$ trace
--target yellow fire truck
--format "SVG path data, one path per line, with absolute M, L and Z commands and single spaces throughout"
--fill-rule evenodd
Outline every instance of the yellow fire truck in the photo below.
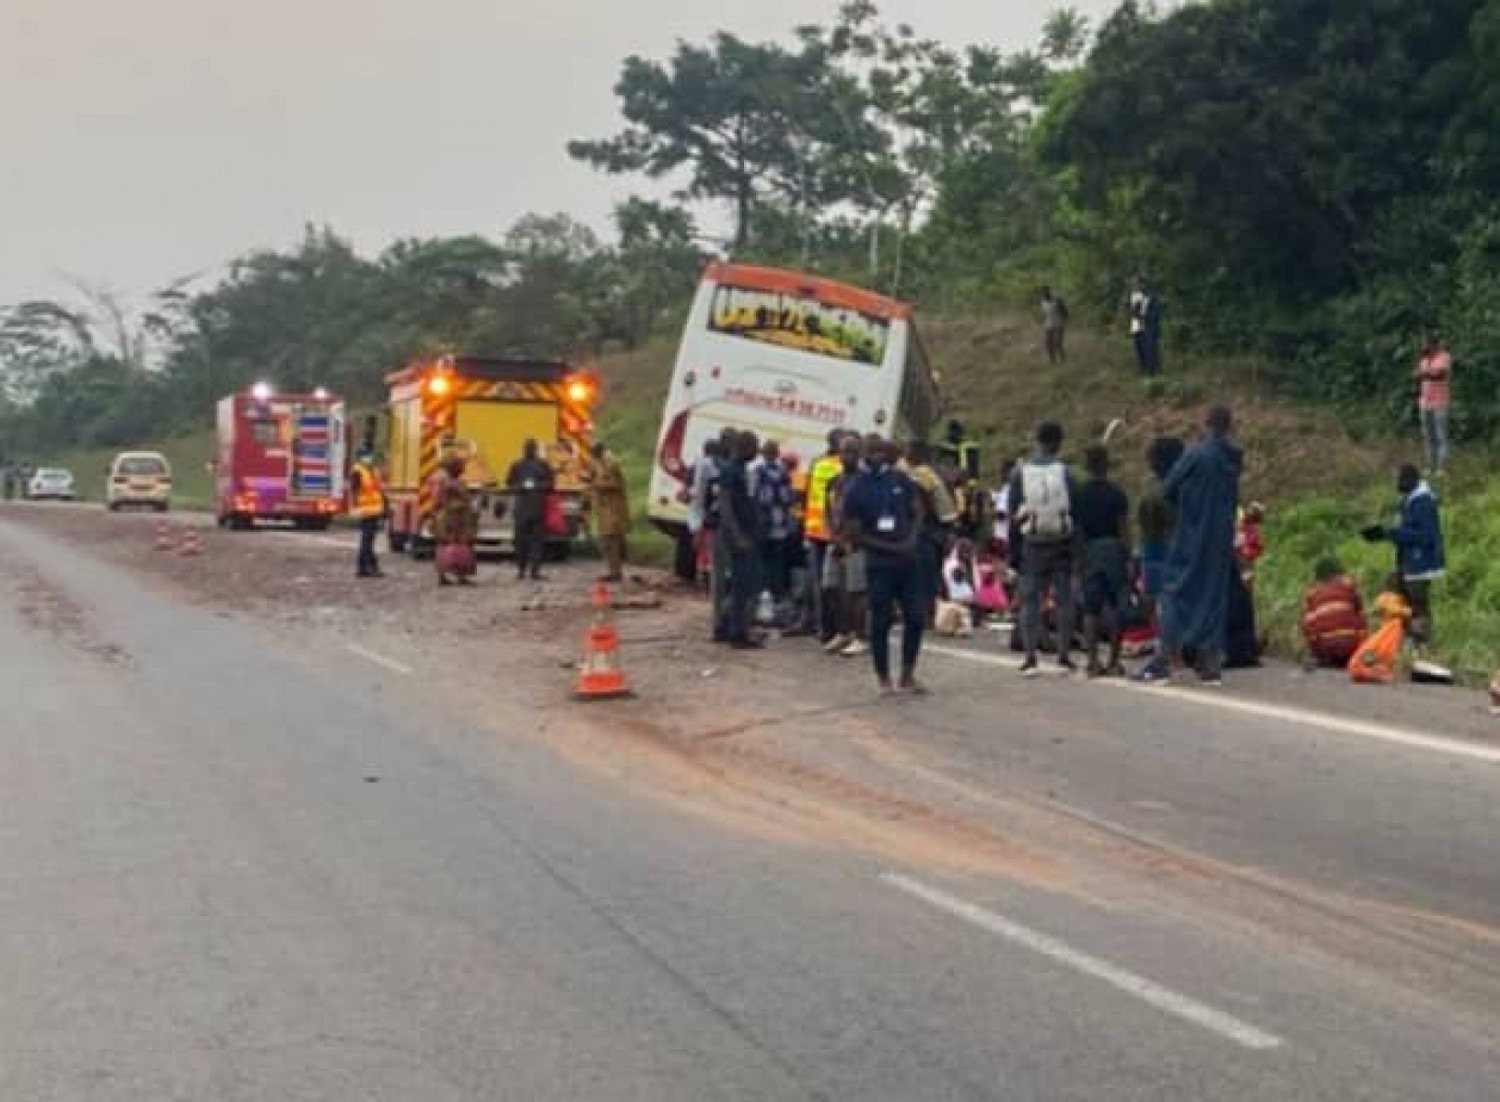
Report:
M 599 386 L 594 375 L 563 363 L 449 355 L 414 363 L 388 376 L 386 455 L 387 487 L 391 505 L 390 544 L 394 553 L 424 554 L 431 551 L 431 512 L 434 478 L 446 458 L 457 455 L 465 459 L 464 479 L 474 492 L 480 509 L 479 546 L 502 553 L 514 549 L 511 497 L 503 485 L 511 463 L 520 458 L 525 440 L 537 440 L 543 457 L 554 469 L 557 500 L 549 505 L 548 548 L 555 557 L 564 555 L 583 531 L 592 410 Z

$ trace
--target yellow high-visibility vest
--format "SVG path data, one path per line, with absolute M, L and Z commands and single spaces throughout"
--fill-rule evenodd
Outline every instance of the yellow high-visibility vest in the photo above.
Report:
M 815 461 L 808 476 L 804 528 L 807 538 L 827 543 L 833 537 L 828 527 L 826 508 L 827 491 L 830 484 L 844 470 L 841 458 L 835 455 L 824 455 Z
M 358 476 L 358 489 L 351 508 L 351 515 L 359 519 L 383 516 L 386 508 L 384 488 L 379 476 L 370 464 L 356 463 L 352 469 L 352 473 Z

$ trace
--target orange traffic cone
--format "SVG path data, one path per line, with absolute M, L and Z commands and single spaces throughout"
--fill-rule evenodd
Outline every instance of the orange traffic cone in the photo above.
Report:
M 593 619 L 585 639 L 585 655 L 575 693 L 576 698 L 582 700 L 597 700 L 631 696 L 619 659 L 619 640 L 614 626 L 612 598 L 608 589 L 602 582 L 594 587 L 592 598 Z
M 203 543 L 201 535 L 194 530 L 189 529 L 183 534 L 178 554 L 185 557 L 198 556 L 203 552 Z
M 165 521 L 157 520 L 155 527 L 155 549 L 164 552 L 173 550 L 175 545 L 170 526 Z

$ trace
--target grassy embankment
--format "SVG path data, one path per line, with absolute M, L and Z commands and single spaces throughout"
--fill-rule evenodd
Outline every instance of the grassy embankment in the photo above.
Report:
M 1366 545 L 1356 536 L 1360 526 L 1386 517 L 1394 510 L 1393 466 L 1419 453 L 1415 436 L 1383 441 L 1355 440 L 1334 413 L 1280 402 L 1261 385 L 1254 361 L 1169 359 L 1165 378 L 1147 388 L 1138 381 L 1126 342 L 1107 335 L 1071 333 L 1070 364 L 1057 369 L 1045 364 L 1032 326 L 1015 320 L 934 320 L 923 327 L 929 351 L 942 374 L 947 407 L 983 443 L 987 475 L 994 479 L 1004 456 L 1023 453 L 1036 420 L 1050 416 L 1062 420 L 1069 430 L 1071 459 L 1115 417 L 1125 421 L 1113 444 L 1120 480 L 1134 495 L 1145 480 L 1141 456 L 1149 439 L 1162 432 L 1192 436 L 1206 404 L 1227 400 L 1237 411 L 1247 456 L 1245 495 L 1268 505 L 1267 554 L 1257 580 L 1257 603 L 1263 624 L 1282 651 L 1295 647 L 1301 593 L 1317 558 L 1332 554 L 1357 574 L 1371 595 L 1393 562 L 1389 547 Z M 1500 658 L 1500 559 L 1489 551 L 1500 539 L 1500 480 L 1482 452 L 1463 455 L 1444 494 L 1450 573 L 1437 589 L 1440 656 L 1471 677 L 1488 676 Z M 598 366 L 606 388 L 597 431 L 620 453 L 632 491 L 637 520 L 630 550 L 636 562 L 669 563 L 671 545 L 644 520 L 652 453 L 674 352 L 668 340 L 637 352 L 608 358 Z M 204 431 L 140 445 L 164 451 L 174 466 L 179 508 L 206 508 L 212 502 L 212 484 L 204 465 L 212 453 L 212 432 Z M 73 469 L 87 499 L 102 500 L 104 471 L 113 451 L 92 451 L 48 457 Z
M 73 451 L 47 457 L 46 464 L 66 467 L 74 473 L 78 492 L 82 500 L 102 503 L 109 464 L 120 450 L 154 450 L 164 454 L 173 469 L 173 508 L 205 511 L 213 506 L 214 494 L 213 479 L 206 466 L 216 453 L 213 430 L 200 430 L 163 439 L 143 442 L 130 448 Z
M 1257 601 L 1262 623 L 1281 652 L 1295 650 L 1302 592 L 1317 558 L 1332 554 L 1356 573 L 1371 596 L 1393 563 L 1389 546 L 1367 546 L 1356 535 L 1363 525 L 1388 517 L 1395 509 L 1394 465 L 1419 454 L 1417 439 L 1356 440 L 1332 411 L 1293 405 L 1271 395 L 1254 360 L 1168 360 L 1166 377 L 1148 387 L 1138 379 L 1128 345 L 1111 335 L 1071 333 L 1070 362 L 1060 369 L 1046 365 L 1034 327 L 1018 320 L 937 320 L 924 326 L 924 339 L 942 375 L 946 406 L 983 443 L 987 477 L 995 479 L 1003 458 L 1025 452 L 1034 423 L 1047 416 L 1062 420 L 1070 434 L 1067 449 L 1072 459 L 1116 417 L 1125 422 L 1112 443 L 1120 480 L 1134 496 L 1144 482 L 1143 451 L 1151 438 L 1164 432 L 1193 437 L 1206 405 L 1224 400 L 1234 407 L 1247 457 L 1244 497 L 1265 502 L 1267 555 L 1257 578 Z M 1500 561 L 1488 551 L 1500 537 L 1500 484 L 1481 453 L 1463 457 L 1444 496 L 1451 574 L 1437 589 L 1440 656 L 1471 677 L 1488 676 L 1500 658 Z M 622 456 L 635 496 L 637 516 L 644 516 L 651 457 L 674 350 L 665 343 L 601 364 L 606 393 L 598 429 Z M 633 552 L 662 563 L 670 548 L 641 521 Z

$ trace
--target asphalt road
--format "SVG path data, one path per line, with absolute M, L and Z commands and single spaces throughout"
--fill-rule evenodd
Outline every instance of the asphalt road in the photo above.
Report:
M 478 726 L 345 648 L 314 661 L 259 625 L 180 602 L 23 526 L 0 521 L 0 1047 L 0 1099 L 53 1099 L 481 1099 L 1278 1100 L 1487 1100 L 1500 1094 L 1500 765 L 1165 698 L 1061 696 L 1061 686 L 987 682 L 916 712 L 877 714 L 871 723 L 961 767 L 975 794 L 1034 796 L 1102 829 L 1243 874 L 1194 878 L 1201 899 L 1164 885 L 1159 867 L 1079 853 L 1099 882 L 1061 887 L 1039 878 L 949 871 L 723 828 L 569 766 L 528 735 L 539 718 L 521 703 Z M 938 689 L 973 684 L 975 668 L 933 661 Z

